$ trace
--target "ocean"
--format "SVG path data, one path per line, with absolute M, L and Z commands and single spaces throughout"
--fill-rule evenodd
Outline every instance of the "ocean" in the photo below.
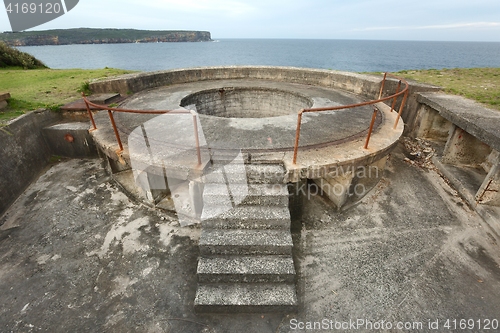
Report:
M 446 42 L 400 41 L 336 40 L 259 39 L 222 39 L 211 42 L 187 43 L 112 44 L 72 45 L 20 47 L 18 49 L 33 55 L 52 68 L 59 69 L 75 68 L 94 69 L 108 67 L 142 71 L 151 71 L 180 68 L 231 65 L 254 65 L 287 66 L 338 70 L 358 72 L 393 72 L 412 69 L 428 69 L 482 67 L 500 67 L 500 42 Z

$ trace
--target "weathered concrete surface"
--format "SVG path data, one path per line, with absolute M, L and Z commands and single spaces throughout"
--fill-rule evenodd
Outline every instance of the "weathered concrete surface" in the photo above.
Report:
M 298 313 L 283 316 L 269 315 L 236 315 L 226 316 L 196 315 L 193 310 L 199 229 L 178 227 L 175 217 L 158 213 L 131 201 L 117 190 L 96 160 L 74 160 L 56 165 L 25 192 L 0 221 L 0 327 L 7 332 L 69 331 L 144 332 L 312 332 L 292 328 L 290 321 L 352 320 L 423 321 L 424 329 L 418 332 L 429 332 L 426 321 L 440 319 L 440 332 L 446 319 L 472 318 L 476 320 L 498 318 L 500 311 L 500 241 L 435 172 L 419 169 L 401 162 L 402 155 L 394 155 L 389 162 L 386 177 L 360 203 L 339 213 L 323 197 L 313 196 L 304 201 L 302 224 L 294 226 L 295 256 L 298 266 L 298 292 L 300 307 Z
M 42 134 L 42 128 L 58 121 L 61 117 L 58 113 L 47 111 L 28 113 L 10 122 L 5 126 L 0 128 L 0 215 L 4 212 L 41 172 L 46 167 L 52 153 Z
M 458 96 L 434 93 L 420 93 L 418 97 L 418 101 L 423 104 L 427 105 L 438 111 L 440 115 L 465 131 L 496 150 L 500 150 L 500 112 L 485 107 L 474 101 Z
M 405 125 L 404 135 L 406 136 L 415 137 L 416 134 L 414 130 L 417 128 L 418 118 L 418 112 L 420 105 L 418 99 L 419 93 L 427 93 L 438 92 L 442 90 L 441 87 L 425 84 L 411 80 L 407 80 L 409 84 L 409 94 L 401 116 L 404 121 Z M 386 84 L 386 91 L 384 96 L 389 96 L 395 92 L 397 84 L 397 80 L 391 79 Z M 396 105 L 398 112 L 402 98 L 400 97 Z M 392 100 L 385 102 L 391 106 Z
M 69 157 L 97 157 L 97 149 L 93 139 L 89 133 L 89 126 L 87 122 L 72 122 L 70 123 L 63 123 L 50 126 L 43 129 L 44 138 L 49 145 L 54 155 Z

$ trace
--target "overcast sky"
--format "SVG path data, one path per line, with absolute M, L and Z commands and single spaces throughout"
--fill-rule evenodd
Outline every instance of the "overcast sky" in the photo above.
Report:
M 413 40 L 480 41 L 500 41 L 500 0 L 424 0 L 412 1 L 378 0 L 197 0 L 81 0 L 76 7 L 65 15 L 31 30 L 86 27 L 99 28 L 128 28 L 158 30 L 198 30 L 211 31 L 213 39 L 226 38 L 279 38 Z M 10 31 L 11 27 L 5 10 L 0 10 L 0 31 Z

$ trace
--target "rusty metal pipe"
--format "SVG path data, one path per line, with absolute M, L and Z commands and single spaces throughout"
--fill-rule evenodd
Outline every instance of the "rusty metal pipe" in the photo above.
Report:
M 123 151 L 123 147 L 121 139 L 116 125 L 112 111 L 108 109 L 108 114 L 111 121 L 114 132 L 119 146 L 119 152 Z
M 409 93 L 408 90 L 407 90 L 404 95 L 403 100 L 401 104 L 400 109 L 397 116 L 394 127 L 394 129 L 396 129 L 400 118 L 402 114 L 402 112 L 406 103 L 408 96 Z
M 392 113 L 396 105 L 397 99 L 399 97 L 394 97 L 394 98 L 391 108 L 391 113 Z M 398 94 L 401 87 L 401 80 L 400 80 L 396 89 L 396 95 Z
M 302 115 L 304 111 L 304 109 L 302 109 L 298 114 L 297 126 L 295 140 L 294 148 L 293 161 L 294 166 L 296 163 L 297 158 L 299 141 L 301 128 L 301 123 Z
M 371 136 L 374 126 L 375 123 L 378 110 L 375 106 L 373 113 L 371 122 L 367 136 L 365 144 L 364 149 L 368 149 L 368 147 Z
M 86 98 L 84 93 L 82 91 L 82 96 L 84 101 L 86 105 L 87 111 L 93 127 L 94 128 L 90 131 L 97 130 L 96 124 L 92 113 L 90 109 L 90 107 L 87 99 Z
M 333 111 L 354 108 L 368 105 L 372 105 L 377 103 L 386 101 L 402 95 L 407 92 L 409 87 L 407 82 L 402 81 L 405 83 L 406 87 L 401 91 L 396 94 L 391 95 L 377 100 L 373 100 L 356 104 L 344 105 L 345 106 L 330 107 L 314 108 L 300 110 L 303 112 L 312 112 Z
M 385 71 L 384 75 L 380 90 L 378 99 L 381 99 L 382 98 L 383 90 L 384 89 L 387 76 L 388 73 L 386 72 Z
M 108 110 L 116 112 L 127 113 L 148 114 L 164 114 L 168 113 L 175 114 L 189 114 L 192 112 L 189 110 L 136 110 L 128 109 L 114 108 L 103 105 L 99 105 L 91 102 L 88 99 L 84 98 L 84 99 L 89 105 L 97 108 L 103 110 Z
M 395 126 L 394 128 L 396 128 L 400 117 L 408 96 L 409 89 L 409 85 L 407 81 L 389 73 L 385 73 L 384 77 L 380 91 L 380 98 L 377 100 L 373 100 L 361 103 L 342 106 L 334 107 L 313 108 L 300 110 L 298 116 L 298 120 L 295 141 L 293 159 L 293 164 L 296 164 L 297 157 L 298 151 L 298 145 L 300 137 L 300 132 L 302 113 L 311 112 L 333 111 L 338 110 L 349 109 L 369 105 L 373 105 L 377 103 L 384 102 L 392 99 L 396 99 L 403 94 L 404 96 Z M 395 78 L 405 85 L 405 87 L 402 91 L 398 91 L 394 94 L 383 98 L 381 98 L 387 77 Z M 398 83 L 399 90 L 401 88 Z

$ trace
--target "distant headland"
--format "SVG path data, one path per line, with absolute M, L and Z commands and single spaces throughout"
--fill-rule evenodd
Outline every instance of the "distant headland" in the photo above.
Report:
M 149 30 L 121 29 L 104 29 L 82 28 L 74 29 L 60 29 L 41 31 L 8 32 L 0 33 L 0 40 L 11 46 L 28 46 L 51 45 L 88 44 L 134 43 L 180 42 L 205 42 L 212 41 L 210 32 L 206 31 L 177 31 L 161 30 L 157 31 Z

